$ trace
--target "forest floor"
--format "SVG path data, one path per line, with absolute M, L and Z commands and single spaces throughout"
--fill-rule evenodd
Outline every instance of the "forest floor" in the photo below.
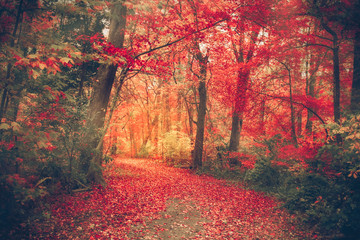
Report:
M 255 191 L 208 176 L 199 176 L 188 170 L 168 167 L 154 160 L 144 159 L 118 159 L 114 160 L 105 172 L 108 187 L 54 199 L 50 205 L 44 207 L 43 214 L 47 220 L 33 222 L 30 238 L 37 239 L 178 239 L 304 239 L 316 239 L 314 235 L 298 228 L 293 216 L 279 208 L 280 204 L 276 199 Z

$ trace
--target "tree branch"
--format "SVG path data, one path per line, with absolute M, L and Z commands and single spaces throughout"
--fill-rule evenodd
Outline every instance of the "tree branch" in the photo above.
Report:
M 329 136 L 328 131 L 325 126 L 326 124 L 324 120 L 313 110 L 309 107 L 302 103 L 291 100 L 287 97 L 279 96 L 273 96 L 265 93 L 261 93 L 259 92 L 257 93 L 274 99 L 280 99 L 286 101 L 291 102 L 298 105 L 302 106 L 308 110 L 312 113 L 321 121 L 324 126 L 324 130 L 326 134 L 326 139 L 324 140 L 327 140 Z
M 134 59 L 136 59 L 143 55 L 145 55 L 160 49 L 173 45 L 185 39 L 190 36 L 194 35 L 195 34 L 211 28 L 219 24 L 220 23 L 225 21 L 229 19 L 222 19 L 208 26 L 193 32 L 186 35 L 178 39 L 173 41 L 169 41 L 169 42 L 163 45 L 153 48 L 152 48 L 147 51 L 141 53 L 135 56 Z

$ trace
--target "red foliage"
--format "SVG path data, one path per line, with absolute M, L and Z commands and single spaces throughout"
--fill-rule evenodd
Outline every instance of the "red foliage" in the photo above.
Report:
M 249 154 L 234 152 L 230 152 L 229 154 L 229 158 L 237 158 L 239 162 L 240 162 L 242 167 L 246 169 L 253 169 L 255 165 L 256 161 L 256 156 Z

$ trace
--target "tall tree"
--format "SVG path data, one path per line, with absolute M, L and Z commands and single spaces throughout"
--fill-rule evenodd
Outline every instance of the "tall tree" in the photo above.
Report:
M 206 83 L 207 73 L 208 55 L 201 52 L 199 42 L 196 41 L 194 44 L 195 51 L 194 58 L 198 61 L 200 70 L 196 75 L 198 79 L 198 86 L 197 88 L 199 96 L 199 103 L 197 107 L 197 116 L 196 127 L 197 125 L 195 143 L 193 155 L 193 168 L 196 169 L 202 166 L 203 148 L 204 142 L 205 120 L 206 112 L 207 90 Z
M 254 48 L 260 29 L 261 28 L 256 28 L 256 30 L 251 33 L 250 39 L 245 39 L 245 34 L 240 28 L 238 29 L 239 33 L 239 42 L 232 42 L 232 47 L 236 58 L 236 62 L 239 66 L 237 71 L 237 75 L 236 88 L 232 118 L 232 123 L 230 139 L 229 147 L 229 151 L 233 152 L 237 152 L 239 147 L 240 135 L 243 122 L 243 117 L 246 104 L 247 100 L 246 96 L 249 83 L 250 68 L 249 65 L 254 53 Z M 233 158 L 233 163 L 237 163 L 237 159 Z M 249 41 L 249 45 L 245 44 Z M 246 47 L 248 48 L 246 52 Z
M 355 0 L 353 4 L 348 5 L 346 9 L 348 10 L 346 16 L 348 16 L 346 23 L 348 29 L 350 29 L 353 33 L 354 56 L 353 65 L 353 78 L 351 96 L 351 110 L 355 113 L 360 113 L 360 23 L 358 19 L 360 12 L 360 0 Z
M 111 92 L 118 67 L 118 64 L 102 64 L 98 69 L 96 80 L 96 84 L 94 87 L 94 91 L 89 108 L 89 120 L 90 126 L 99 130 L 103 130 L 106 112 L 108 107 Z M 125 33 L 127 9 L 123 2 L 124 1 L 115 1 L 112 6 L 108 41 L 112 43 L 117 48 L 123 48 Z M 102 161 L 102 154 L 98 152 L 97 156 L 92 158 L 90 164 L 88 172 L 88 179 L 93 182 L 98 183 L 104 183 L 101 167 Z M 96 138 L 92 140 L 93 142 L 93 147 L 97 148 L 97 147 L 103 139 Z
M 306 5 L 308 8 L 307 13 L 319 20 L 320 25 L 329 36 L 317 36 L 321 39 L 327 41 L 331 44 L 319 44 L 319 46 L 323 46 L 329 48 L 332 53 L 333 75 L 333 94 L 334 116 L 334 121 L 339 122 L 341 114 L 340 103 L 341 94 L 340 77 L 340 46 L 343 35 L 343 31 L 349 29 L 355 30 L 355 32 L 359 32 L 359 25 L 355 20 L 355 12 L 359 13 L 359 2 L 357 1 L 351 4 L 347 1 L 338 1 L 326 0 L 322 1 L 312 0 L 307 0 Z M 353 80 L 353 90 L 351 107 L 354 108 L 357 97 L 358 85 L 356 76 Z M 356 35 L 355 33 L 354 42 L 355 49 L 354 54 L 354 71 L 356 71 Z M 337 142 L 341 141 L 340 136 L 337 134 Z

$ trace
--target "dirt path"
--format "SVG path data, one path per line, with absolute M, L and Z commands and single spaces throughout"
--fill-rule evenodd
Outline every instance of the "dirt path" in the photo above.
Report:
M 167 206 L 165 211 L 161 212 L 160 219 L 156 219 L 151 222 L 145 227 L 134 226 L 132 234 L 131 231 L 128 236 L 129 238 L 134 239 L 189 239 L 199 237 L 201 237 L 200 233 L 202 229 L 202 225 L 209 221 L 205 218 L 201 217 L 201 213 L 196 209 L 192 206 L 178 199 L 172 199 L 167 202 Z
M 116 159 L 110 168 L 105 171 L 108 184 L 107 189 L 96 189 L 89 193 L 82 193 L 62 200 L 52 206 L 51 217 L 47 225 L 47 231 L 41 230 L 40 235 L 46 238 L 50 236 L 54 239 L 253 239 L 312 239 L 310 235 L 299 230 L 291 223 L 292 217 L 284 211 L 277 208 L 280 204 L 274 199 L 253 191 L 229 185 L 224 181 L 217 180 L 208 176 L 198 176 L 186 170 L 167 167 L 155 161 L 144 159 Z

